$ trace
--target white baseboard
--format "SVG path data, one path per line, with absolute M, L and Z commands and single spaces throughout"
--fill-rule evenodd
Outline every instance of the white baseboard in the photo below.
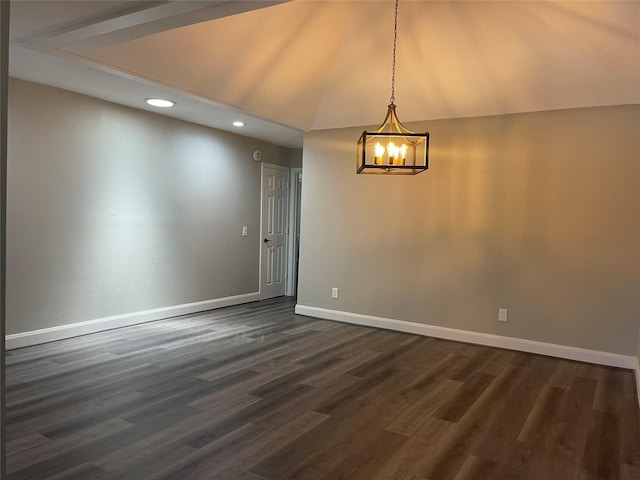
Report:
M 70 324 L 14 334 L 6 336 L 6 350 L 29 346 L 112 329 L 188 314 L 219 308 L 247 303 L 260 300 L 260 294 L 256 292 L 245 294 L 167 307 L 102 318 Z
M 455 329 L 385 318 L 308 306 L 298 304 L 295 308 L 295 313 L 312 317 L 392 330 L 468 343 L 520 351 L 609 366 L 634 369 L 638 379 L 638 361 L 636 357 L 561 345 L 516 338 Z

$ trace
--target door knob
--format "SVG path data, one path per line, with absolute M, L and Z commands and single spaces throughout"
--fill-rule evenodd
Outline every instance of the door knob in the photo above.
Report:
M 265 244 L 271 241 L 272 240 L 270 240 L 266 238 L 265 237 L 264 242 Z

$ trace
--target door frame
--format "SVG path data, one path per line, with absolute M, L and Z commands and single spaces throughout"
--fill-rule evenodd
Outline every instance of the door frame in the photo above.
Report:
M 6 419 L 5 408 L 6 404 L 5 373 L 5 351 L 6 317 L 5 313 L 6 307 L 6 224 L 7 178 L 7 145 L 8 85 L 9 27 L 10 2 L 0 1 L 0 120 L 0 169 L 0 223 L 0 478 L 5 478 L 6 472 Z
M 260 211 L 259 220 L 260 224 L 259 251 L 259 291 L 258 291 L 260 300 L 263 300 L 262 270 L 263 262 L 263 237 L 264 239 L 263 222 L 264 208 L 263 201 L 264 193 L 263 189 L 264 181 L 264 175 L 265 167 L 273 168 L 279 170 L 289 172 L 292 170 L 288 167 L 280 165 L 267 163 L 261 163 L 260 184 Z M 286 260 L 285 271 L 285 296 L 286 296 L 289 274 L 289 270 L 290 266 L 289 257 L 290 244 L 289 239 L 289 212 L 287 212 L 286 219 L 287 224 L 286 226 L 284 256 Z M 290 173 L 287 176 L 287 182 L 290 183 Z M 290 196 L 290 184 L 286 187 L 289 191 L 288 193 Z
M 290 194 L 289 209 L 288 237 L 287 258 L 287 270 L 286 296 L 295 296 L 297 292 L 296 286 L 297 282 L 296 261 L 296 245 L 297 217 L 297 210 L 301 208 L 297 203 L 297 197 L 298 191 L 301 187 L 300 183 L 297 178 L 298 174 L 302 175 L 302 167 L 295 167 L 290 169 L 289 196 Z

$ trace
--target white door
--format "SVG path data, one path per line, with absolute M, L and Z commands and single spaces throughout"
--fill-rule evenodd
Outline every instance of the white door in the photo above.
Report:
M 261 298 L 266 299 L 285 295 L 286 281 L 288 217 L 287 205 L 289 200 L 288 189 L 289 168 L 274 165 L 262 164 L 262 217 L 261 228 L 262 232 L 261 255 Z

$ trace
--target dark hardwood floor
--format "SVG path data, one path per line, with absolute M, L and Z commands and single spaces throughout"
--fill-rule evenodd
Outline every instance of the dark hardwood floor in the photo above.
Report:
M 8 479 L 103 480 L 189 479 L 242 480 L 321 479 L 377 480 L 550 479 L 640 479 L 640 423 L 633 375 L 631 371 L 295 316 L 293 300 L 281 299 L 160 321 L 12 351 L 7 354 L 7 399 Z

